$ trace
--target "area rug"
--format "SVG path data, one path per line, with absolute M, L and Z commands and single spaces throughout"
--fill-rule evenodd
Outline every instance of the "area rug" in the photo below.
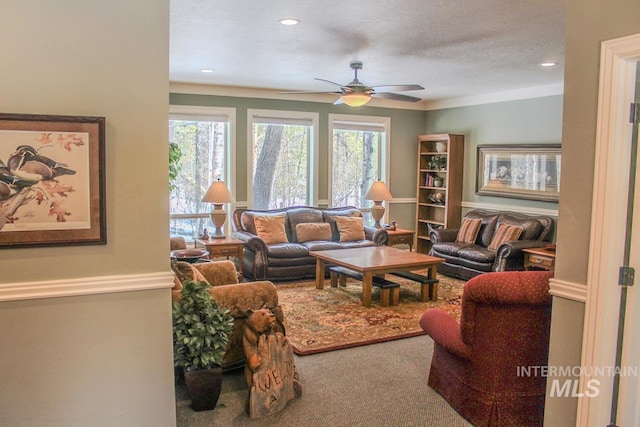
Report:
M 438 307 L 459 319 L 462 292 L 465 282 L 439 274 L 438 301 L 420 302 L 420 284 L 409 280 L 393 276 L 387 277 L 400 284 L 400 297 L 398 306 L 381 307 L 379 290 L 374 287 L 372 293 L 372 305 L 368 308 L 362 306 L 361 301 L 362 290 L 360 281 L 349 279 L 346 287 L 331 288 L 328 278 L 324 284 L 324 290 L 315 289 L 315 281 L 310 281 L 277 285 L 279 301 L 285 315 L 286 334 L 296 354 L 301 356 L 415 336 L 424 334 L 418 322 L 427 308 Z

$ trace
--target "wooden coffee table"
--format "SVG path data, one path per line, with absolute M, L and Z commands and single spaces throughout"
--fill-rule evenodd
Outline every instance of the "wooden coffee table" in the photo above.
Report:
M 429 273 L 426 277 L 430 283 L 423 283 L 421 295 L 422 301 L 426 301 L 430 299 L 437 300 L 437 265 L 445 261 L 443 258 L 439 258 L 386 246 L 374 246 L 372 247 L 331 250 L 311 251 L 310 255 L 316 258 L 316 289 L 323 289 L 325 270 L 325 263 L 344 267 L 362 274 L 362 304 L 366 307 L 371 306 L 371 296 L 373 276 L 395 273 L 407 278 L 407 272 L 420 269 L 427 269 Z

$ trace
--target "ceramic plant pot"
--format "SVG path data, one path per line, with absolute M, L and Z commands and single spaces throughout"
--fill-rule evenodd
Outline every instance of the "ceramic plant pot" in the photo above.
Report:
M 202 411 L 213 410 L 216 406 L 220 395 L 222 384 L 222 368 L 219 366 L 209 369 L 190 371 L 184 370 L 184 378 L 188 393 L 192 403 L 192 407 L 194 411 Z

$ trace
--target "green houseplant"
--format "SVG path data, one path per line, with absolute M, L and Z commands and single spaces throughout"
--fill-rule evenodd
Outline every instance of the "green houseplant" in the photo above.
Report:
M 198 411 L 214 409 L 216 405 L 220 394 L 222 379 L 222 370 L 220 366 L 229 341 L 229 334 L 233 325 L 233 319 L 227 310 L 218 306 L 209 291 L 211 285 L 204 281 L 186 281 L 182 283 L 181 299 L 173 303 L 172 314 L 173 322 L 174 366 L 183 369 L 185 382 L 194 410 Z

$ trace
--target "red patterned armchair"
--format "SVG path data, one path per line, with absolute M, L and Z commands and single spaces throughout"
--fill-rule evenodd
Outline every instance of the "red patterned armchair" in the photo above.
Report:
M 434 350 L 427 384 L 444 397 L 455 410 L 475 426 L 543 426 L 546 380 L 543 376 L 531 374 L 534 370 L 524 370 L 518 367 L 547 366 L 551 312 L 551 299 L 548 282 L 553 273 L 528 271 L 524 272 L 502 272 L 482 274 L 470 280 L 465 286 L 462 299 L 462 311 L 460 323 L 448 314 L 438 309 L 429 309 L 422 316 L 420 324 L 423 329 L 434 341 Z

